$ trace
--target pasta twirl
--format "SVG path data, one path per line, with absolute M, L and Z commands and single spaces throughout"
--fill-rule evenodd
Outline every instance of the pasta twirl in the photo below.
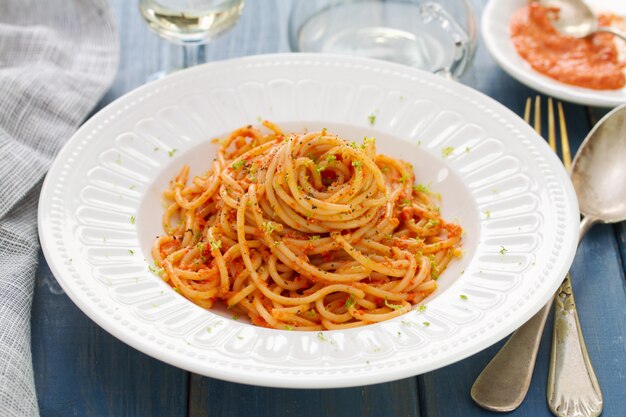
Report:
M 163 216 L 164 234 L 154 241 L 152 254 L 163 279 L 182 295 L 202 307 L 210 308 L 219 300 L 236 314 L 245 314 L 257 325 L 283 329 L 312 330 L 349 328 L 387 320 L 405 313 L 437 288 L 436 280 L 453 256 L 460 254 L 461 226 L 442 220 L 437 204 L 438 196 L 422 185 L 414 185 L 415 178 L 410 164 L 376 152 L 375 139 L 365 137 L 362 144 L 351 143 L 326 131 L 298 134 L 284 134 L 278 126 L 265 121 L 266 134 L 252 125 L 235 130 L 219 146 L 217 155 L 206 174 L 189 179 L 189 167 L 185 165 L 163 193 L 168 204 Z

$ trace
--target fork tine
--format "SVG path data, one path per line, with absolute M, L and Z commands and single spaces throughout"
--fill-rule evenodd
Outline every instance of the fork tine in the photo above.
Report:
M 557 105 L 558 109 L 559 125 L 561 136 L 561 145 L 562 157 L 564 165 L 567 171 L 570 171 L 571 163 L 571 154 L 568 135 L 564 113 L 562 103 L 558 100 Z
M 548 143 L 552 150 L 556 152 L 556 135 L 554 111 L 553 101 L 552 97 L 548 97 Z
M 541 98 L 538 94 L 535 98 L 535 102 L 534 127 L 535 131 L 540 135 L 542 134 L 541 123 Z
M 530 124 L 530 118 L 531 104 L 532 100 L 531 97 L 527 97 L 525 104 L 524 113 L 524 119 L 526 123 Z
M 550 147 L 554 152 L 558 154 L 557 150 L 556 135 L 557 130 L 556 123 L 556 115 L 558 110 L 558 116 L 560 136 L 560 141 L 563 163 L 568 172 L 571 165 L 571 152 L 569 144 L 569 140 L 562 102 L 557 101 L 557 112 L 555 110 L 553 97 L 548 97 L 547 104 L 548 110 L 547 120 L 548 126 L 547 138 Z M 532 103 L 533 101 L 531 97 L 527 97 L 524 108 L 524 119 L 528 124 L 532 118 L 535 131 L 539 134 L 542 135 L 541 114 L 541 98 L 538 94 L 534 100 L 534 116 L 533 114 Z

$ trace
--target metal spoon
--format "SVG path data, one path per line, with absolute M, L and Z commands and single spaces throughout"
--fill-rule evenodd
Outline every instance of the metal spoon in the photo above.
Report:
M 599 222 L 612 223 L 626 220 L 626 138 L 626 104 L 611 111 L 597 123 L 580 146 L 573 162 L 571 176 L 577 196 L 581 213 L 584 217 L 580 223 L 579 243 L 592 225 Z M 557 308 L 552 350 L 551 364 L 548 387 L 548 400 L 550 408 L 555 414 L 567 416 L 568 411 L 576 410 L 573 406 L 584 403 L 590 412 L 589 416 L 597 416 L 602 408 L 602 395 L 584 344 L 568 278 L 567 277 L 557 293 Z M 528 390 L 542 333 L 552 302 L 552 300 L 532 318 L 516 331 L 477 378 L 471 390 L 471 396 L 478 405 L 491 411 L 506 412 L 514 410 L 521 404 Z M 571 408 L 566 408 L 562 404 L 569 404 Z
M 598 18 L 583 0 L 538 0 L 543 6 L 559 8 L 559 12 L 558 19 L 552 20 L 554 28 L 561 33 L 578 38 L 583 38 L 597 32 L 607 32 L 626 40 L 626 33 L 620 31 L 614 28 L 606 26 L 599 26 Z

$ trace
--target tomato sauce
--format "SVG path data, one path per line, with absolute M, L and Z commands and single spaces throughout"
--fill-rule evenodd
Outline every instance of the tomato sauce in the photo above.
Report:
M 510 21 L 510 34 L 517 52 L 537 71 L 561 82 L 582 87 L 599 90 L 610 90 L 623 88 L 626 84 L 626 77 L 624 71 L 626 67 L 626 62 L 620 60 L 617 48 L 615 44 L 613 35 L 605 33 L 597 33 L 582 39 L 572 37 L 558 33 L 552 24 L 550 18 L 558 18 L 558 9 L 544 7 L 535 2 L 531 2 L 523 8 L 515 12 Z M 599 25 L 607 26 L 621 18 L 613 15 L 599 15 Z

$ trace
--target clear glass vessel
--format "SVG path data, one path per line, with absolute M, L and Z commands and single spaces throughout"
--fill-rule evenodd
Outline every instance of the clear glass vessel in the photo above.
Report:
M 475 16 L 468 0 L 299 0 L 293 6 L 289 20 L 289 40 L 292 51 L 301 52 L 319 52 L 356 55 L 385 60 L 412 66 L 448 77 L 457 78 L 467 69 L 473 59 L 477 38 Z

